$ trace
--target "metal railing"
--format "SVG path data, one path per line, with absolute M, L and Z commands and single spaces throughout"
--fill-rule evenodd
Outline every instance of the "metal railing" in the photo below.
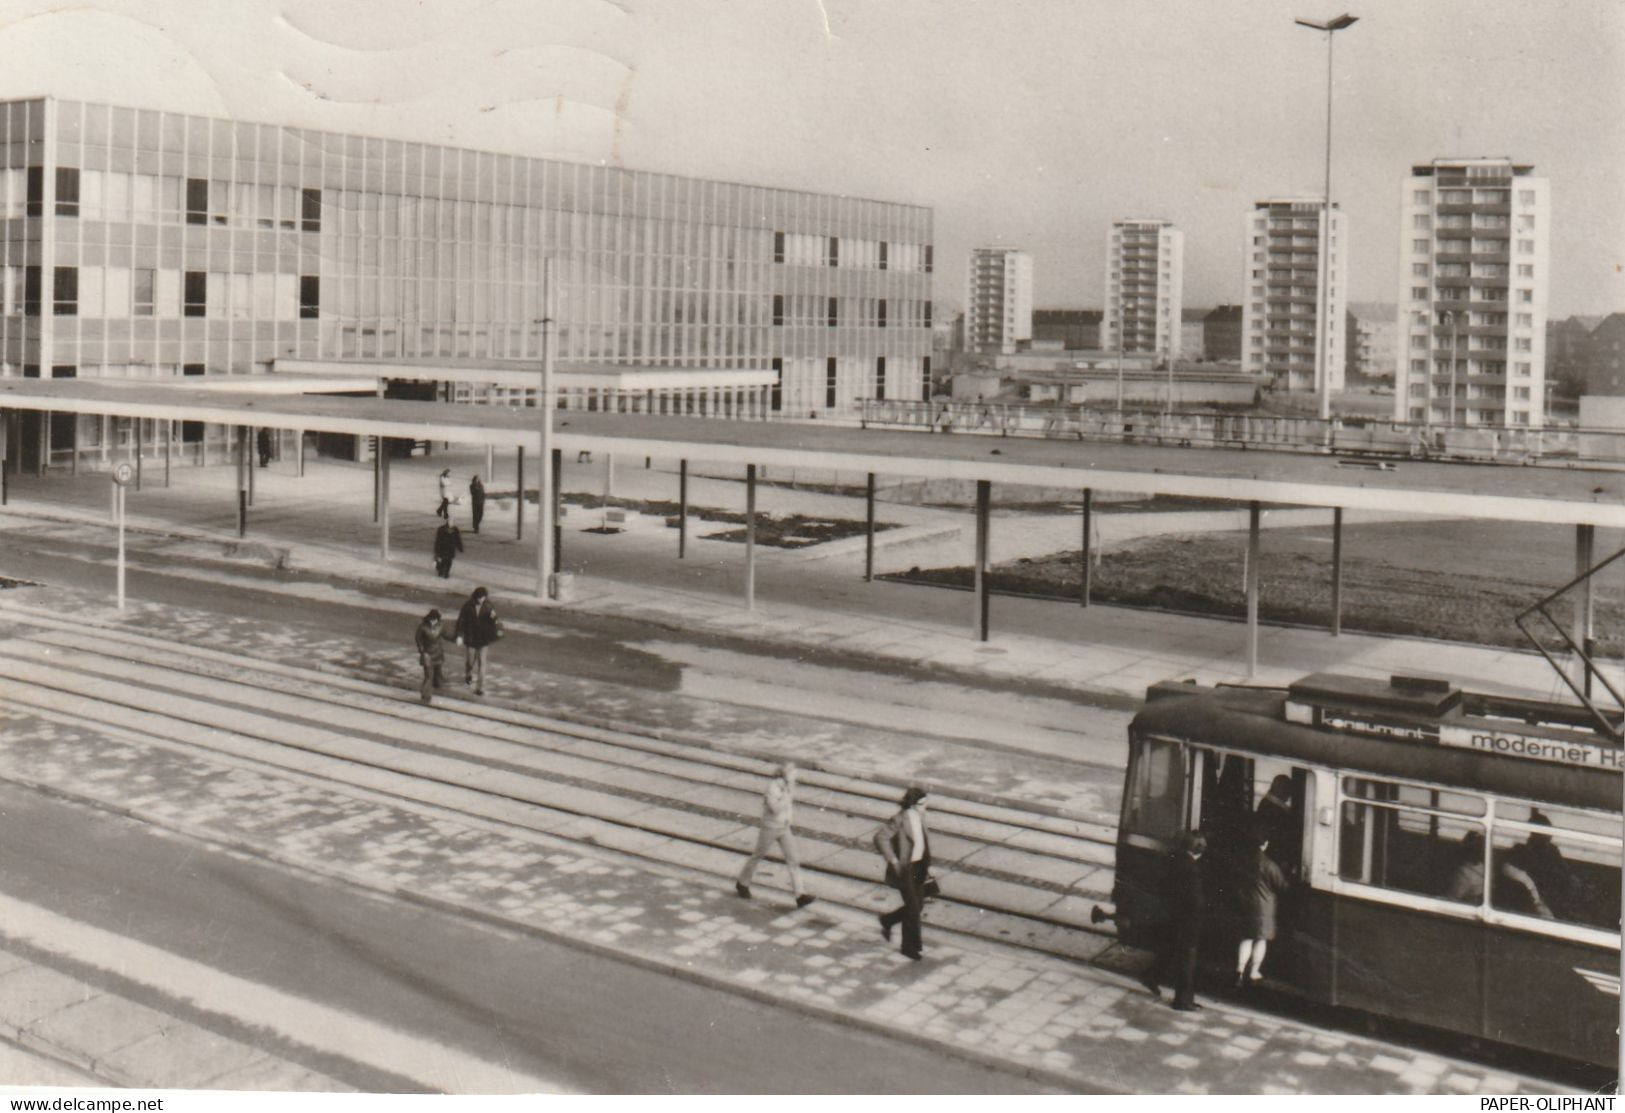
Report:
M 1378 418 L 1211 413 L 1043 404 L 861 399 L 858 406 L 861 425 L 948 432 L 1161 445 L 1301 452 L 1426 460 L 1451 460 L 1522 465 L 1543 462 L 1625 464 L 1625 432 L 1568 428 L 1477 427 L 1390 421 Z

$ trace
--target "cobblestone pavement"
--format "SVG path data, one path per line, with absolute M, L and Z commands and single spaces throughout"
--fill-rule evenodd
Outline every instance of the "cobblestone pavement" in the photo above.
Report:
M 518 664 L 501 644 L 493 649 L 486 686 L 487 697 L 569 719 L 619 724 L 663 736 L 767 758 L 792 758 L 803 764 L 893 784 L 926 783 L 950 786 L 956 791 L 1116 826 L 1121 770 L 922 735 L 876 729 L 574 677 Z M 301 667 L 331 670 L 416 690 L 420 674 L 410 635 L 422 608 L 402 602 L 399 642 L 326 634 L 245 617 L 129 600 L 125 613 L 76 592 L 51 588 L 29 590 L 29 601 L 96 622 L 114 623 L 182 644 L 206 647 Z M 545 628 L 508 620 L 508 628 L 541 637 L 554 636 Z M 459 650 L 448 646 L 447 677 L 457 678 Z M 449 694 L 460 699 L 465 693 L 454 685 Z M 459 602 L 441 607 L 449 615 Z
M 847 1023 L 898 1033 L 1026 1071 L 1062 1087 L 1140 1092 L 1547 1092 L 1546 1084 L 1366 1039 L 1316 1030 L 1218 1002 L 1199 1015 L 1174 1013 L 1121 975 L 1012 949 L 933 937 L 927 914 L 927 961 L 912 964 L 883 943 L 868 914 L 820 904 L 802 912 L 767 901 L 741 902 L 727 888 L 629 863 L 552 836 L 511 834 L 357 790 L 335 791 L 314 779 L 285 775 L 166 740 L 0 709 L 0 776 L 87 800 L 173 830 L 406 897 L 458 909 Z M 158 629 L 235 650 L 244 644 L 228 622 L 209 632 L 192 627 L 201 617 L 173 610 L 167 617 L 135 611 L 125 620 Z M 355 652 L 343 638 L 315 649 L 301 637 L 273 647 L 304 661 Z

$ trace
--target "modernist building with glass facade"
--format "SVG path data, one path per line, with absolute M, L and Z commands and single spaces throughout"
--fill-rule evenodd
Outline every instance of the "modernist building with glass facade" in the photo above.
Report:
M 929 208 L 304 129 L 44 98 L 0 104 L 0 375 L 140 378 L 260 371 L 279 358 L 357 361 L 535 361 L 541 357 L 544 264 L 552 259 L 558 364 L 753 370 L 774 373 L 770 410 L 788 416 L 845 415 L 861 397 L 925 399 L 930 384 L 932 216 Z M 60 418 L 49 434 L 52 461 L 98 445 L 98 420 Z M 219 432 L 189 425 L 181 435 L 200 444 Z
M 1484 426 L 1539 426 L 1545 423 L 1544 396 L 1550 212 L 1547 180 L 1533 176 L 1533 167 L 1504 158 L 1445 158 L 1414 167 L 1402 184 L 1397 329 L 1404 343 L 1396 355 L 1395 420 Z
M 1244 218 L 1247 248 L 1245 271 L 1247 297 L 1243 304 L 1243 370 L 1266 376 L 1276 390 L 1307 395 L 1316 394 L 1316 343 L 1324 352 L 1327 391 L 1343 390 L 1345 374 L 1348 254 L 1345 215 L 1333 202 L 1326 236 L 1322 229 L 1323 200 L 1286 198 L 1258 201 Z M 1328 278 L 1324 328 L 1320 328 L 1320 285 L 1323 264 Z

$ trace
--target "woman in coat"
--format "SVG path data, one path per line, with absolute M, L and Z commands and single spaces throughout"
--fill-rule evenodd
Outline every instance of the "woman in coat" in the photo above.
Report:
M 911 787 L 902 796 L 898 813 L 875 833 L 874 842 L 887 863 L 886 882 L 899 890 L 902 900 L 900 907 L 879 917 L 883 937 L 889 942 L 895 925 L 902 924 L 901 954 L 916 961 L 922 959 L 921 916 L 926 896 L 925 891 L 931 863 L 924 802 L 927 794 L 922 788 Z
M 1241 934 L 1237 955 L 1236 982 L 1237 987 L 1262 980 L 1261 966 L 1266 954 L 1268 942 L 1276 936 L 1277 895 L 1286 888 L 1286 876 L 1266 851 L 1269 844 L 1267 836 L 1260 834 L 1251 839 L 1251 847 L 1240 854 L 1237 862 L 1235 895 Z

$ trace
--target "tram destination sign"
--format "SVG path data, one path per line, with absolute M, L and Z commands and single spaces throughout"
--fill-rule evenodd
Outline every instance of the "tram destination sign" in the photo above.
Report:
M 1467 716 L 1421 721 L 1374 715 L 1364 710 L 1312 705 L 1289 700 L 1286 706 L 1287 721 L 1352 734 L 1461 749 L 1565 765 L 1625 772 L 1625 750 L 1561 734 L 1508 729 L 1505 724 L 1477 721 Z

